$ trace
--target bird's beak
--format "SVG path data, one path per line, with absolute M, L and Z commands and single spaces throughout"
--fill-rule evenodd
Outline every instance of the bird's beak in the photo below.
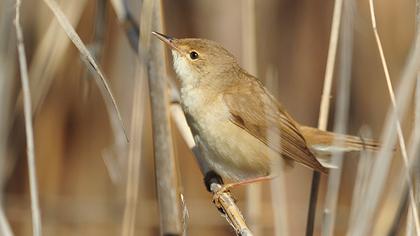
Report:
M 153 31 L 152 34 L 154 35 L 169 46 L 172 49 L 179 51 L 179 50 L 174 43 L 174 40 L 175 38 Z

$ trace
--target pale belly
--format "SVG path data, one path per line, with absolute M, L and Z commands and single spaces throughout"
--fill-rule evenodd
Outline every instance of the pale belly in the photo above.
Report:
M 211 109 L 207 107 L 206 115 L 201 111 L 198 116 L 190 113 L 191 118 L 189 122 L 191 127 L 204 143 L 208 152 L 204 154 L 204 157 L 211 168 L 224 178 L 226 178 L 237 181 L 270 175 L 273 159 L 279 159 L 279 155 L 263 143 L 247 132 L 230 121 L 228 111 L 219 108 L 224 106 L 222 106 L 215 106 L 219 109 Z
M 200 134 L 201 138 L 206 141 L 207 147 L 214 155 L 210 156 L 208 162 L 213 169 L 223 177 L 238 181 L 239 180 L 250 179 L 263 176 L 266 176 L 270 174 L 271 159 L 270 156 L 274 155 L 270 149 L 258 140 L 240 128 L 229 121 L 219 124 L 217 130 L 209 130 L 205 131 Z

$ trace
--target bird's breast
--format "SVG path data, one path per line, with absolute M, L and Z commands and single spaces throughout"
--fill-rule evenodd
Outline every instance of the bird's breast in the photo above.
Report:
M 185 112 L 190 114 L 193 118 L 202 122 L 205 122 L 210 119 L 210 120 L 214 119 L 227 118 L 229 114 L 229 112 L 226 106 L 223 101 L 221 94 L 217 94 L 210 92 L 205 89 L 196 88 L 192 87 L 183 87 L 181 90 L 181 95 L 183 108 Z
M 236 180 L 251 178 L 268 174 L 270 150 L 262 143 L 257 139 L 230 121 L 230 112 L 221 95 L 209 97 L 203 95 L 203 91 L 197 89 L 191 90 L 183 89 L 181 94 L 184 111 L 187 115 L 188 119 L 188 123 L 194 134 L 200 137 L 207 149 L 211 151 L 211 155 L 204 155 L 212 169 L 224 177 Z

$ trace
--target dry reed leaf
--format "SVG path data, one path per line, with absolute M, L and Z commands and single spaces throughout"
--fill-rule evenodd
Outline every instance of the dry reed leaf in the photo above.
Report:
M 119 123 L 123 134 L 128 143 L 128 136 L 124 127 L 122 118 L 115 99 L 113 95 L 110 87 L 105 77 L 100 68 L 95 61 L 91 54 L 74 29 L 67 18 L 61 10 L 58 4 L 53 0 L 43 0 L 48 6 L 55 16 L 59 23 L 75 46 L 77 47 L 82 57 L 86 61 L 89 66 L 89 68 L 93 74 L 96 82 L 103 97 L 107 106 L 108 112 L 112 120 L 117 120 Z

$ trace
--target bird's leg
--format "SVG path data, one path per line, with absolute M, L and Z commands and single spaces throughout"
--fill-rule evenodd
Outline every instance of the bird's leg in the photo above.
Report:
M 211 192 L 211 185 L 214 183 L 221 185 L 224 185 L 223 179 L 214 171 L 211 170 L 206 173 L 204 178 L 204 182 L 208 191 Z
M 213 197 L 213 201 L 217 203 L 217 199 L 220 198 L 220 195 L 226 192 L 235 187 L 236 187 L 247 184 L 264 181 L 266 180 L 270 180 L 275 177 L 274 176 L 268 175 L 269 176 L 264 176 L 255 178 L 247 179 L 237 182 L 225 184 L 218 190 L 214 193 Z

